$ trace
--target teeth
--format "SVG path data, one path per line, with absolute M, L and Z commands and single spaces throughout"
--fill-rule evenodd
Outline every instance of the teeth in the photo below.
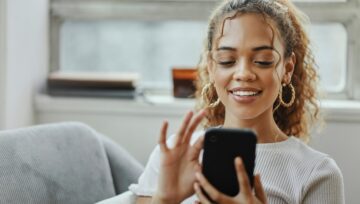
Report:
M 232 92 L 234 95 L 241 96 L 254 96 L 258 94 L 260 92 L 246 91 L 236 91 Z

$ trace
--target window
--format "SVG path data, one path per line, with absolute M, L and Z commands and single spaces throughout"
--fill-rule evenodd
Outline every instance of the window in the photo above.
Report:
M 140 86 L 154 88 L 171 87 L 171 68 L 176 67 L 187 67 L 191 68 L 197 65 L 202 48 L 202 44 L 206 23 L 201 21 L 94 21 L 67 21 L 62 25 L 60 35 L 60 69 L 66 71 L 82 71 L 139 72 L 141 75 L 141 81 Z
M 324 90 L 328 92 L 335 93 L 339 93 L 345 90 L 346 84 L 345 85 L 346 78 L 347 64 L 346 60 L 347 50 L 347 32 L 344 26 L 340 23 L 325 23 L 321 24 L 317 24 L 313 26 L 309 29 L 310 38 L 312 41 L 312 47 L 319 70 L 320 80 L 320 87 Z
M 52 43 L 51 64 L 53 70 L 70 71 L 131 72 L 135 71 L 140 73 L 142 78 L 140 86 L 151 89 L 171 89 L 171 68 L 178 67 L 195 67 L 198 62 L 206 30 L 207 18 L 215 4 L 214 0 L 200 0 L 196 1 L 178 0 L 171 0 L 155 1 L 151 0 L 121 1 L 87 1 L 53 0 L 51 4 L 52 16 Z M 296 4 L 310 17 L 312 24 L 308 29 L 312 40 L 314 53 L 319 66 L 320 80 L 321 87 L 333 98 L 360 98 L 360 91 L 356 92 L 356 87 L 360 87 L 360 83 L 355 78 L 360 73 L 356 68 L 359 50 L 355 40 L 359 22 L 357 15 L 357 0 L 319 0 L 315 1 L 305 0 L 297 0 Z

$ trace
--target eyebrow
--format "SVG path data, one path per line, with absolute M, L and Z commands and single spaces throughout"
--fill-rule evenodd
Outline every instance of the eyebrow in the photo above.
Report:
M 269 46 L 265 45 L 265 46 L 256 47 L 252 49 L 253 51 L 268 50 L 273 50 L 275 49 L 271 46 Z
M 224 46 L 222 47 L 217 48 L 217 51 L 226 50 L 231 51 L 235 51 L 238 49 L 231 47 Z
M 265 46 L 261 46 L 253 48 L 252 47 L 252 51 L 256 51 L 267 50 L 273 50 L 275 49 L 271 46 L 263 45 Z M 222 47 L 217 48 L 217 51 L 225 50 L 230 51 L 236 51 L 237 49 L 233 47 L 224 46 Z

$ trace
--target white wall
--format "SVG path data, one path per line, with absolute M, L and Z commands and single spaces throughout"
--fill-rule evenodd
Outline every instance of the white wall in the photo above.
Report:
M 6 82 L 6 55 L 5 57 L 6 51 L 6 45 L 5 47 L 6 41 L 6 4 L 5 0 L 0 0 L 0 129 L 4 128 L 5 122 L 5 98 L 6 86 L 5 88 Z
M 4 31 L 4 37 L 5 43 L 2 49 L 5 64 L 1 68 L 0 94 L 2 101 L 0 104 L 0 108 L 2 119 L 0 124 L 2 129 L 13 128 L 30 125 L 34 123 L 34 110 L 33 97 L 35 92 L 38 92 L 45 81 L 48 65 L 48 5 L 48 0 L 1 0 L 6 2 L 4 21 L 5 25 L 1 27 Z

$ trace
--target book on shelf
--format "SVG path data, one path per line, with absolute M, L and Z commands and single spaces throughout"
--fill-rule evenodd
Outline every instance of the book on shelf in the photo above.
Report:
M 76 73 L 64 72 L 54 72 L 49 75 L 47 81 L 48 94 L 56 96 L 78 96 L 101 97 L 107 97 L 130 98 L 135 98 L 136 92 L 136 87 L 140 76 L 136 73 L 95 73 L 97 72 L 90 73 L 80 72 Z

